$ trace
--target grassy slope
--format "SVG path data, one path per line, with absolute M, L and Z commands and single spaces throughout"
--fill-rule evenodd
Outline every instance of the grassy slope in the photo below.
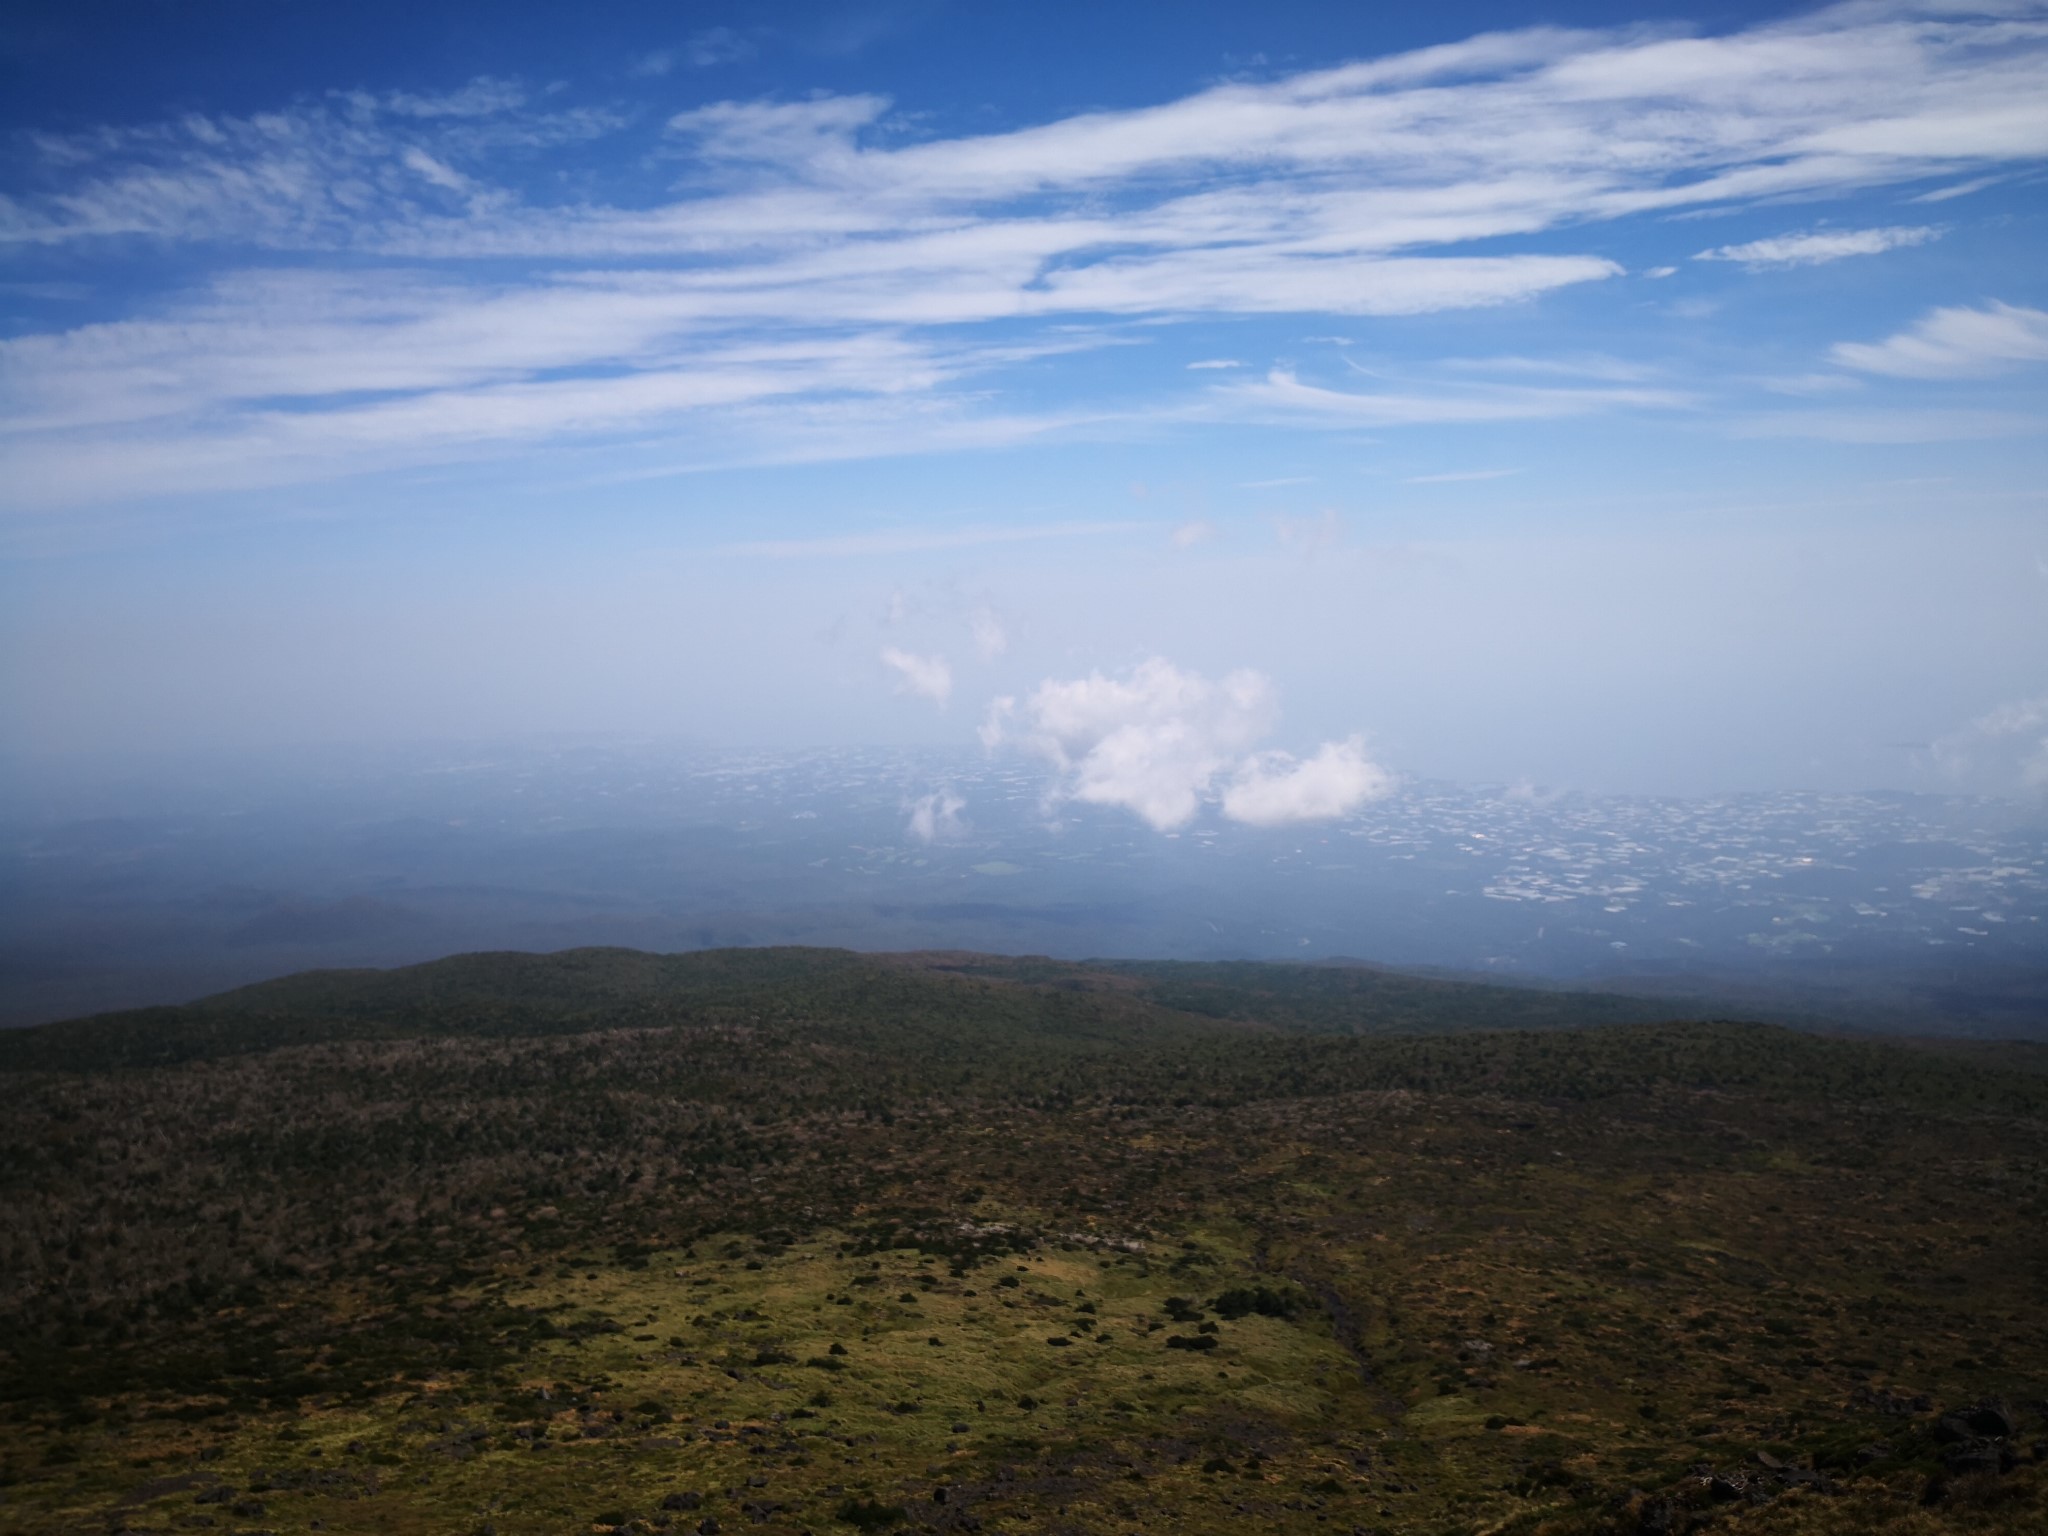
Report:
M 0 1123 L 0 1531 L 215 1518 L 227 1529 L 562 1531 L 650 1516 L 750 1530 L 847 1530 L 874 1509 L 939 1529 L 1632 1531 L 1703 1521 L 1753 1531 L 2022 1530 L 2048 1513 L 2038 1470 L 1957 1482 L 1923 1508 L 1939 1464 L 1930 1411 L 1885 1413 L 1883 1392 L 1942 1404 L 2048 1396 L 2042 1237 L 2048 1195 L 2048 1082 L 1978 1059 L 1731 1024 L 1633 1024 L 1566 1032 L 1572 999 L 1325 969 L 1121 966 L 783 950 L 672 957 L 586 950 L 559 956 L 474 956 L 402 972 L 314 974 L 175 1009 L 16 1036 Z M 1757 1449 L 1831 1469 L 1827 1496 L 1763 1479 L 1764 1502 L 1713 1505 L 1694 1465 L 1736 1473 Z M 1218 1293 L 1259 1284 L 1298 1303 L 1292 1317 L 1219 1317 Z M 1168 1350 L 1177 1296 L 1210 1315 L 1215 1351 Z M 658 1509 L 677 1490 L 704 1501 L 684 1518 Z

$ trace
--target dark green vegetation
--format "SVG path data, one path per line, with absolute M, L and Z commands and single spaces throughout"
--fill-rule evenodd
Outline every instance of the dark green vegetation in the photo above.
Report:
M 399 972 L 310 974 L 196 1003 L 0 1036 L 0 1529 L 551 1532 L 625 1526 L 687 1531 L 1922 1531 L 2035 1529 L 2048 1515 L 2038 1440 L 2048 1439 L 2048 1078 L 2030 1055 L 1819 1038 L 1765 1026 L 1661 1020 L 1623 999 L 1509 991 L 1336 968 L 1116 965 L 768 950 L 662 957 L 615 951 L 465 957 Z

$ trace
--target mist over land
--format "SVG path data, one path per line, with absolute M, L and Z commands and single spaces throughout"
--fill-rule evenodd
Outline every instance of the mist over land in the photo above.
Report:
M 1065 957 L 1359 961 L 1692 997 L 1709 1010 L 1814 1017 L 1860 1027 L 2039 1036 L 2048 999 L 2048 824 L 2022 803 L 1914 794 L 1751 794 L 1699 799 L 1543 794 L 1528 788 L 1403 782 L 1337 818 L 1263 826 L 1232 819 L 1214 803 L 1165 832 L 1120 809 L 1060 800 L 1042 763 L 972 751 L 695 752 L 652 743 L 253 757 L 121 783 L 42 788 L 43 816 L 4 823 L 0 1007 L 12 1023 L 194 996 L 304 968 L 403 964 L 465 950 L 619 945 L 656 950 L 798 944 L 877 950 L 955 949 Z

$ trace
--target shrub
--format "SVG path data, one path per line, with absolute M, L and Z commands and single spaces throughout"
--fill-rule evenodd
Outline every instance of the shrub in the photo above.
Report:
M 905 1510 L 899 1506 L 882 1505 L 873 1498 L 858 1500 L 848 1499 L 836 1513 L 837 1519 L 862 1531 L 881 1530 L 901 1522 L 905 1517 Z

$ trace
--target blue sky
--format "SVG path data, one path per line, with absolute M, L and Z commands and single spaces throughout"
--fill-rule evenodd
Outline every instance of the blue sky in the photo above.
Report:
M 1139 815 L 1186 802 L 1316 808 L 1404 773 L 1652 790 L 1890 785 L 2036 793 L 2048 776 L 2048 544 L 2042 428 L 2048 357 L 2048 5 L 1852 5 L 1828 8 L 1183 6 L 778 6 L 299 5 L 14 5 L 0 23 L 0 554 L 0 722 L 26 753 L 558 731 L 626 731 L 708 741 L 901 740 L 1023 750 Z

